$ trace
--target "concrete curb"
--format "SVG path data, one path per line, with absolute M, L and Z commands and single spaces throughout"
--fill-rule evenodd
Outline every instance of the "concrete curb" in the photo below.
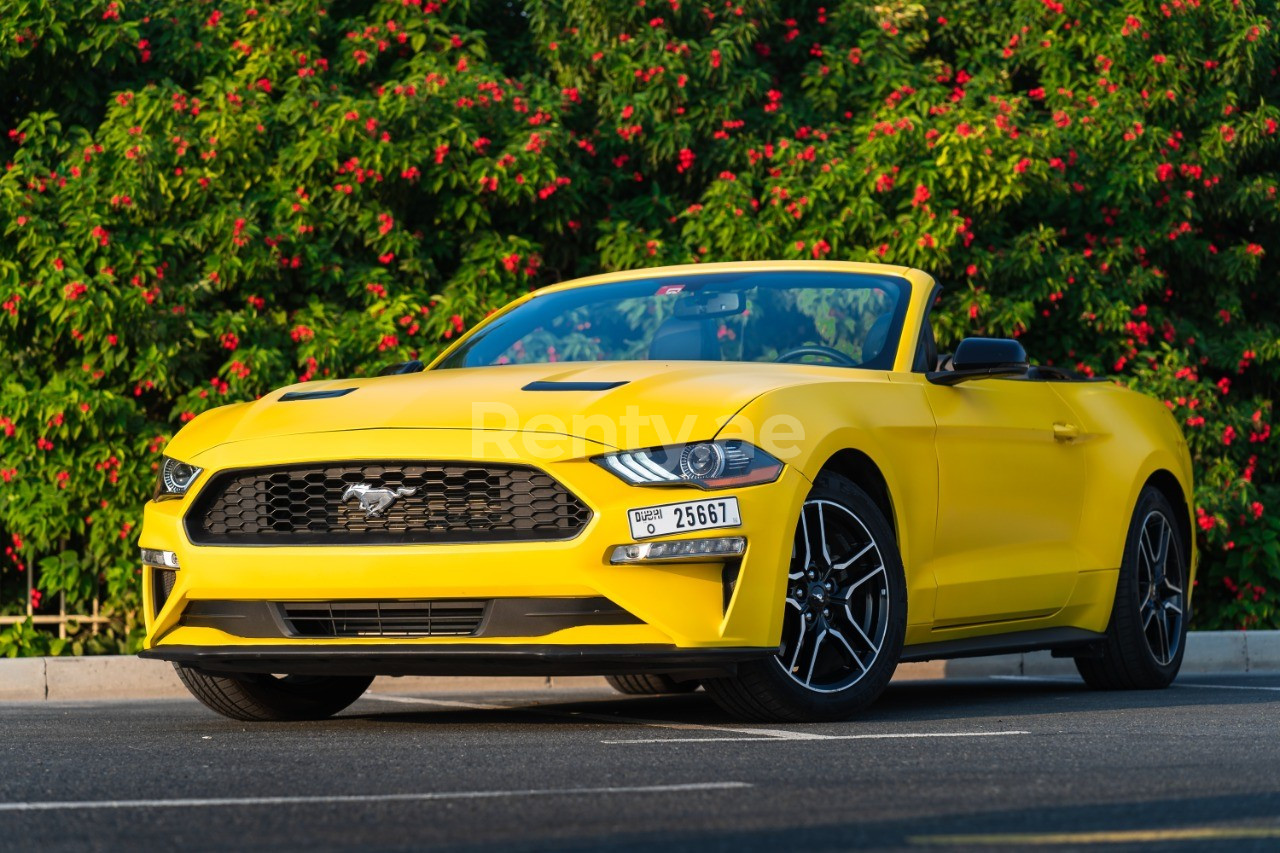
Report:
M 0 659 L 0 701 L 46 701 L 125 700 L 188 697 L 170 664 L 127 656 L 94 656 Z M 1280 631 L 1223 631 L 1189 633 L 1182 672 L 1190 674 L 1231 674 L 1280 671 Z M 895 681 L 1003 676 L 1075 676 L 1075 668 L 1071 659 L 1055 659 L 1047 652 L 902 664 L 895 673 Z M 424 677 L 378 678 L 372 689 L 380 692 L 473 693 L 603 687 L 604 678 L 586 676 L 578 677 Z

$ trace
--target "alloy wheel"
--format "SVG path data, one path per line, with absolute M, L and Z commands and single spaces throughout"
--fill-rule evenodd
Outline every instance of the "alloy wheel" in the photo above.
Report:
M 1182 628 L 1184 617 L 1184 596 L 1181 573 L 1174 546 L 1174 533 L 1171 523 L 1161 511 L 1152 511 L 1144 519 L 1138 544 L 1137 573 L 1140 618 L 1142 631 L 1153 656 L 1160 665 L 1165 666 L 1172 662 L 1177 655 L 1182 638 Z
M 880 548 L 866 525 L 848 507 L 826 499 L 810 499 L 803 506 L 795 538 L 789 572 L 782 645 L 776 660 L 783 671 L 804 689 L 825 693 L 840 692 L 858 682 L 870 671 L 881 650 L 889 625 L 890 598 L 888 580 Z

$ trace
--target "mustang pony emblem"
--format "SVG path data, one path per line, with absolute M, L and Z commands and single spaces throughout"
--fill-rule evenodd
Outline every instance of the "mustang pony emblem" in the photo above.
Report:
M 341 499 L 342 504 L 348 502 L 353 496 L 359 499 L 360 509 L 364 510 L 367 518 L 377 518 L 399 498 L 414 495 L 418 489 L 401 487 L 395 489 L 381 488 L 375 488 L 368 484 L 361 483 L 349 486 L 344 492 Z

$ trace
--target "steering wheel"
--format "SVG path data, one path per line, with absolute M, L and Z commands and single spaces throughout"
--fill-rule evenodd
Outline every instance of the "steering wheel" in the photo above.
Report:
M 775 358 L 775 362 L 782 363 L 791 363 L 808 356 L 817 356 L 826 358 L 838 364 L 853 367 L 858 367 L 861 363 L 840 350 L 828 346 L 816 344 L 807 344 L 791 349 Z

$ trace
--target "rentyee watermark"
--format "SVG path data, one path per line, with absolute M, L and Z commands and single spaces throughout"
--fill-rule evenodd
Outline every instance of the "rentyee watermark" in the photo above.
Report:
M 803 423 L 796 417 L 784 414 L 772 415 L 759 424 L 740 414 L 723 416 L 713 419 L 696 415 L 644 414 L 636 405 L 628 405 L 621 417 L 576 413 L 568 417 L 546 412 L 526 416 L 513 406 L 499 401 L 473 402 L 471 423 L 472 449 L 475 458 L 534 459 L 548 460 L 588 456 L 605 450 L 678 445 L 711 439 L 746 442 L 782 461 L 787 461 L 798 454 L 805 437 Z

